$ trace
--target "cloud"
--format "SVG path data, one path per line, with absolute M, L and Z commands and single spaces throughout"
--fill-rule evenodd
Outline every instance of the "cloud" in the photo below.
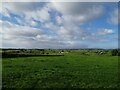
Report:
M 58 25 L 61 25 L 63 22 L 62 17 L 58 16 L 56 16 L 56 20 Z
M 0 33 L 2 33 L 3 37 L 2 36 L 3 42 L 3 47 L 14 48 L 56 48 L 54 49 L 59 48 L 78 48 L 74 46 L 79 46 L 75 44 L 78 42 L 67 40 L 58 36 L 56 36 L 50 35 L 43 30 L 38 29 L 27 26 L 22 26 L 11 23 L 7 21 L 0 21 L 1 24 L 0 25 L 2 25 L 4 27 L 2 31 Z M 84 46 L 84 47 L 88 45 L 84 45 L 82 44 L 84 43 L 79 43 L 80 46 L 82 46 L 81 49 Z
M 78 23 L 82 23 L 88 21 L 92 19 L 98 18 L 100 16 L 104 13 L 104 9 L 103 9 L 102 5 L 101 5 L 97 3 L 82 3 L 80 2 L 76 3 L 72 2 L 74 3 L 67 2 L 69 3 L 65 3 L 61 2 L 61 3 L 56 2 L 52 2 L 54 3 L 50 3 L 52 7 L 53 8 L 54 8 L 62 14 L 64 19 L 67 20 L 69 18 L 70 21 L 70 18 L 72 22 L 75 21 Z
M 116 25 L 117 25 L 119 20 L 118 19 L 118 9 L 115 9 L 111 14 L 109 20 L 108 18 L 108 22 L 113 24 Z
M 8 9 L 7 8 L 3 8 L 1 4 L 0 5 L 1 5 L 0 8 L 0 13 L 5 16 L 8 17 L 10 17 L 10 13 Z
M 31 20 L 30 25 L 35 26 L 37 26 L 39 24 L 35 21 Z
M 32 19 L 39 20 L 43 22 L 45 19 L 45 21 L 49 20 L 50 16 L 49 18 L 49 14 L 48 11 L 49 13 L 49 8 L 48 8 L 44 5 L 47 3 L 42 2 L 44 3 L 40 3 L 28 2 L 22 2 L 20 3 L 16 2 L 12 2 L 10 3 L 3 3 L 3 7 L 2 5 L 3 10 L 2 11 L 4 12 L 0 12 L 4 15 L 8 15 L 7 16 L 11 14 L 9 13 L 11 13 L 21 16 L 22 18 L 26 17 L 25 18 L 26 21 Z
M 104 29 L 94 33 L 92 32 L 94 31 L 81 28 L 81 25 L 85 24 L 94 20 L 95 20 L 103 15 L 104 15 L 104 9 L 103 4 L 93 3 L 74 3 L 76 2 L 70 3 L 71 2 L 65 3 L 61 2 L 61 3 L 54 2 L 46 3 L 35 3 L 31 2 L 25 3 L 18 3 L 12 2 L 14 3 L 4 3 L 3 8 L 7 11 L 0 12 L 4 15 L 3 16 L 8 15 L 9 19 L 13 18 L 18 22 L 16 23 L 13 21 L 1 20 L 0 23 L 2 23 L 3 29 L 1 33 L 3 34 L 3 46 L 6 47 L 16 47 L 35 48 L 86 48 L 92 45 L 88 45 L 91 44 L 95 42 L 103 42 L 107 41 L 105 37 L 99 37 L 102 35 L 109 35 L 113 33 L 114 33 L 112 29 Z M 14 13 L 14 16 L 10 15 Z
M 59 24 L 63 22 L 69 23 L 70 22 L 76 23 L 80 24 L 94 19 L 99 17 L 104 13 L 104 9 L 103 9 L 102 5 L 101 5 L 97 3 L 69 3 L 71 2 L 66 3 L 62 2 L 62 3 L 55 2 L 47 3 L 43 3 L 39 2 L 41 3 L 27 2 L 27 3 L 25 2 L 21 3 L 16 2 L 12 3 L 3 3 L 3 9 L 5 9 L 2 13 L 6 12 L 6 14 L 8 14 L 13 13 L 18 15 L 24 18 L 24 16 L 26 21 L 27 21 L 31 19 L 38 20 L 42 22 L 45 22 L 50 20 L 50 14 L 51 10 L 55 10 L 63 15 L 61 16 L 63 17 L 57 16 L 56 15 L 56 19 Z M 7 10 L 8 12 L 5 11 Z
M 106 35 L 113 34 L 115 32 L 111 29 L 102 29 L 104 30 L 99 30 L 98 35 Z
M 2 21 L 1 24 L 2 22 L 2 26 L 0 26 L 4 28 L 3 29 L 1 32 L 3 35 L 3 39 L 12 39 L 10 40 L 15 39 L 17 39 L 17 37 L 20 38 L 24 38 L 25 37 L 29 38 L 30 36 L 30 38 L 33 37 L 34 37 L 38 34 L 44 35 L 45 33 L 45 32 L 39 29 L 34 28 L 27 26 L 21 26 L 11 23 L 7 21 Z

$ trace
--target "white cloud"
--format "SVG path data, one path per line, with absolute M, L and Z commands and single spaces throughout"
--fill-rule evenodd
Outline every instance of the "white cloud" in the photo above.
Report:
M 115 32 L 111 29 L 102 29 L 104 30 L 99 30 L 98 34 L 100 35 L 104 35 L 113 34 Z
M 49 9 L 45 7 L 40 11 L 38 11 L 38 16 L 39 14 L 41 19 L 42 18 L 44 20 L 49 20 L 50 19 L 49 12 L 48 14 Z
M 7 8 L 2 8 L 4 7 L 0 6 L 0 13 L 5 16 L 7 17 L 11 17 L 10 16 L 9 12 Z
M 46 7 L 41 8 L 43 9 L 39 9 L 32 11 L 24 12 L 25 16 L 25 19 L 28 20 L 32 19 L 37 20 L 43 22 L 49 21 L 50 20 L 49 9 Z
M 27 38 L 32 37 L 33 37 L 37 35 L 38 34 L 42 34 L 40 35 L 45 34 L 45 32 L 39 29 L 34 28 L 26 26 L 21 26 L 14 24 L 11 23 L 7 21 L 3 21 L 2 23 L 3 31 L 2 29 L 3 39 L 8 39 L 5 37 L 9 37 L 9 40 L 11 36 L 12 39 L 17 39 L 12 37 L 19 37 L 17 38 L 22 37 L 29 37 Z
M 63 35 L 71 35 L 69 34 L 70 32 L 63 27 L 60 27 L 60 29 L 58 33 L 58 34 Z
M 76 46 L 75 42 L 76 44 L 76 42 L 69 40 L 64 39 L 66 38 L 62 38 L 58 36 L 54 35 L 49 35 L 43 30 L 38 29 L 27 26 L 22 26 L 11 23 L 7 21 L 1 21 L 3 28 L 3 30 L 1 32 L 3 36 L 2 38 L 3 40 L 3 47 L 20 48 L 76 48 L 73 46 Z M 81 42 L 80 45 L 81 46 L 85 47 L 84 46 L 84 44 L 83 46 Z
M 31 20 L 30 24 L 33 26 L 37 26 L 38 24 L 38 23 L 32 20 Z
M 88 21 L 99 17 L 100 16 L 104 13 L 102 5 L 100 5 L 96 3 L 69 3 L 71 2 L 66 3 L 62 2 L 62 3 L 55 2 L 47 3 L 35 3 L 29 2 L 27 3 L 23 2 L 25 3 L 20 3 L 14 2 L 16 3 L 3 3 L 3 9 L 6 9 L 2 11 L 4 11 L 8 10 L 10 11 L 5 13 L 9 15 L 9 13 L 14 13 L 21 16 L 22 17 L 26 16 L 25 17 L 26 22 L 27 21 L 33 18 L 33 19 L 38 20 L 42 22 L 45 22 L 50 20 L 50 13 L 48 13 L 52 10 L 50 9 L 54 9 L 58 11 L 62 14 L 63 17 L 59 17 L 59 16 L 56 17 L 57 21 L 59 24 L 63 22 L 74 22 L 80 24 Z M 63 19 L 65 20 L 62 20 Z
M 7 16 L 11 13 L 17 14 L 18 15 L 24 18 L 24 15 L 26 20 L 26 21 L 32 19 L 39 20 L 43 22 L 46 21 L 48 21 L 50 18 L 48 11 L 49 11 L 49 7 L 48 9 L 45 5 L 45 3 L 38 3 L 40 4 L 32 2 L 26 2 L 28 3 L 24 2 L 19 2 L 21 3 L 16 2 L 12 2 L 10 3 L 3 3 L 2 8 L 3 8 L 2 12 L 3 10 L 2 14 L 4 15 L 8 15 Z
M 58 16 L 56 16 L 56 20 L 59 26 L 60 25 L 63 23 L 62 17 Z
M 103 41 L 101 39 L 101 37 L 97 37 L 98 34 L 101 35 L 113 34 L 113 30 L 109 29 L 105 29 L 98 32 L 94 33 L 91 31 L 81 29 L 80 25 L 85 24 L 85 23 L 95 19 L 98 18 L 104 14 L 104 9 L 102 5 L 103 4 L 91 3 L 58 3 L 54 2 L 48 3 L 34 3 L 28 2 L 30 3 L 4 3 L 3 9 L 4 8 L 10 12 L 6 12 L 6 15 L 10 13 L 11 13 L 15 14 L 19 16 L 24 20 L 22 20 L 19 18 L 15 17 L 15 18 L 20 25 L 17 25 L 11 22 L 5 21 L 1 21 L 2 24 L 3 22 L 3 27 L 4 27 L 2 32 L 3 36 L 3 44 L 6 48 L 8 46 L 15 47 L 22 47 L 31 48 L 35 47 L 40 48 L 73 48 L 88 47 L 88 43 L 85 42 Z M 37 24 L 39 28 L 32 28 L 35 26 L 37 26 Z M 51 19 L 51 16 L 55 16 L 53 17 Z M 54 10 L 54 14 L 53 12 Z M 40 26 L 39 24 L 40 22 Z
M 108 22 L 109 22 L 113 24 L 117 25 L 119 20 L 118 19 L 118 9 L 115 9 L 111 14 L 110 19 L 109 17 Z

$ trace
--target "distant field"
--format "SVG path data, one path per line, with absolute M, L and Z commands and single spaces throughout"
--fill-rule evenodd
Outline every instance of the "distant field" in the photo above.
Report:
M 77 54 L 77 52 L 71 53 L 73 52 L 69 53 L 68 53 L 63 56 L 53 56 L 55 57 L 47 56 L 35 56 L 29 57 L 9 58 L 3 58 L 2 60 L 3 64 L 3 84 L 2 82 L 3 88 L 117 88 L 118 82 L 118 56 L 100 55 L 85 55 Z

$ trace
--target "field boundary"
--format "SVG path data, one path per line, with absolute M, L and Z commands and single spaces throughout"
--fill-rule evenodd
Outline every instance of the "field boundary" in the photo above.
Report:
M 6 58 L 19 57 L 25 57 L 38 56 L 65 56 L 63 54 L 55 55 L 45 55 L 33 54 L 16 54 L 6 53 L 2 53 L 2 58 Z

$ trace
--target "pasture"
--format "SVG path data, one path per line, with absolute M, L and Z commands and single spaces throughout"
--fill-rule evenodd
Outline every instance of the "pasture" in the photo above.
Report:
M 2 61 L 2 70 L 3 68 L 2 76 L 3 74 L 2 79 L 3 77 L 2 86 L 4 88 L 116 88 L 120 87 L 118 85 L 118 56 L 112 56 L 108 54 L 110 54 L 109 51 L 104 55 L 98 55 L 94 53 L 91 52 L 95 52 L 93 51 L 72 50 L 68 51 L 64 51 L 64 55 L 62 56 L 39 56 L 23 57 L 19 57 L 3 58 Z M 54 54 L 58 53 L 58 51 L 54 51 Z M 92 54 L 90 54 L 87 52 L 89 52 Z M 86 52 L 88 53 L 87 54 L 85 54 Z

